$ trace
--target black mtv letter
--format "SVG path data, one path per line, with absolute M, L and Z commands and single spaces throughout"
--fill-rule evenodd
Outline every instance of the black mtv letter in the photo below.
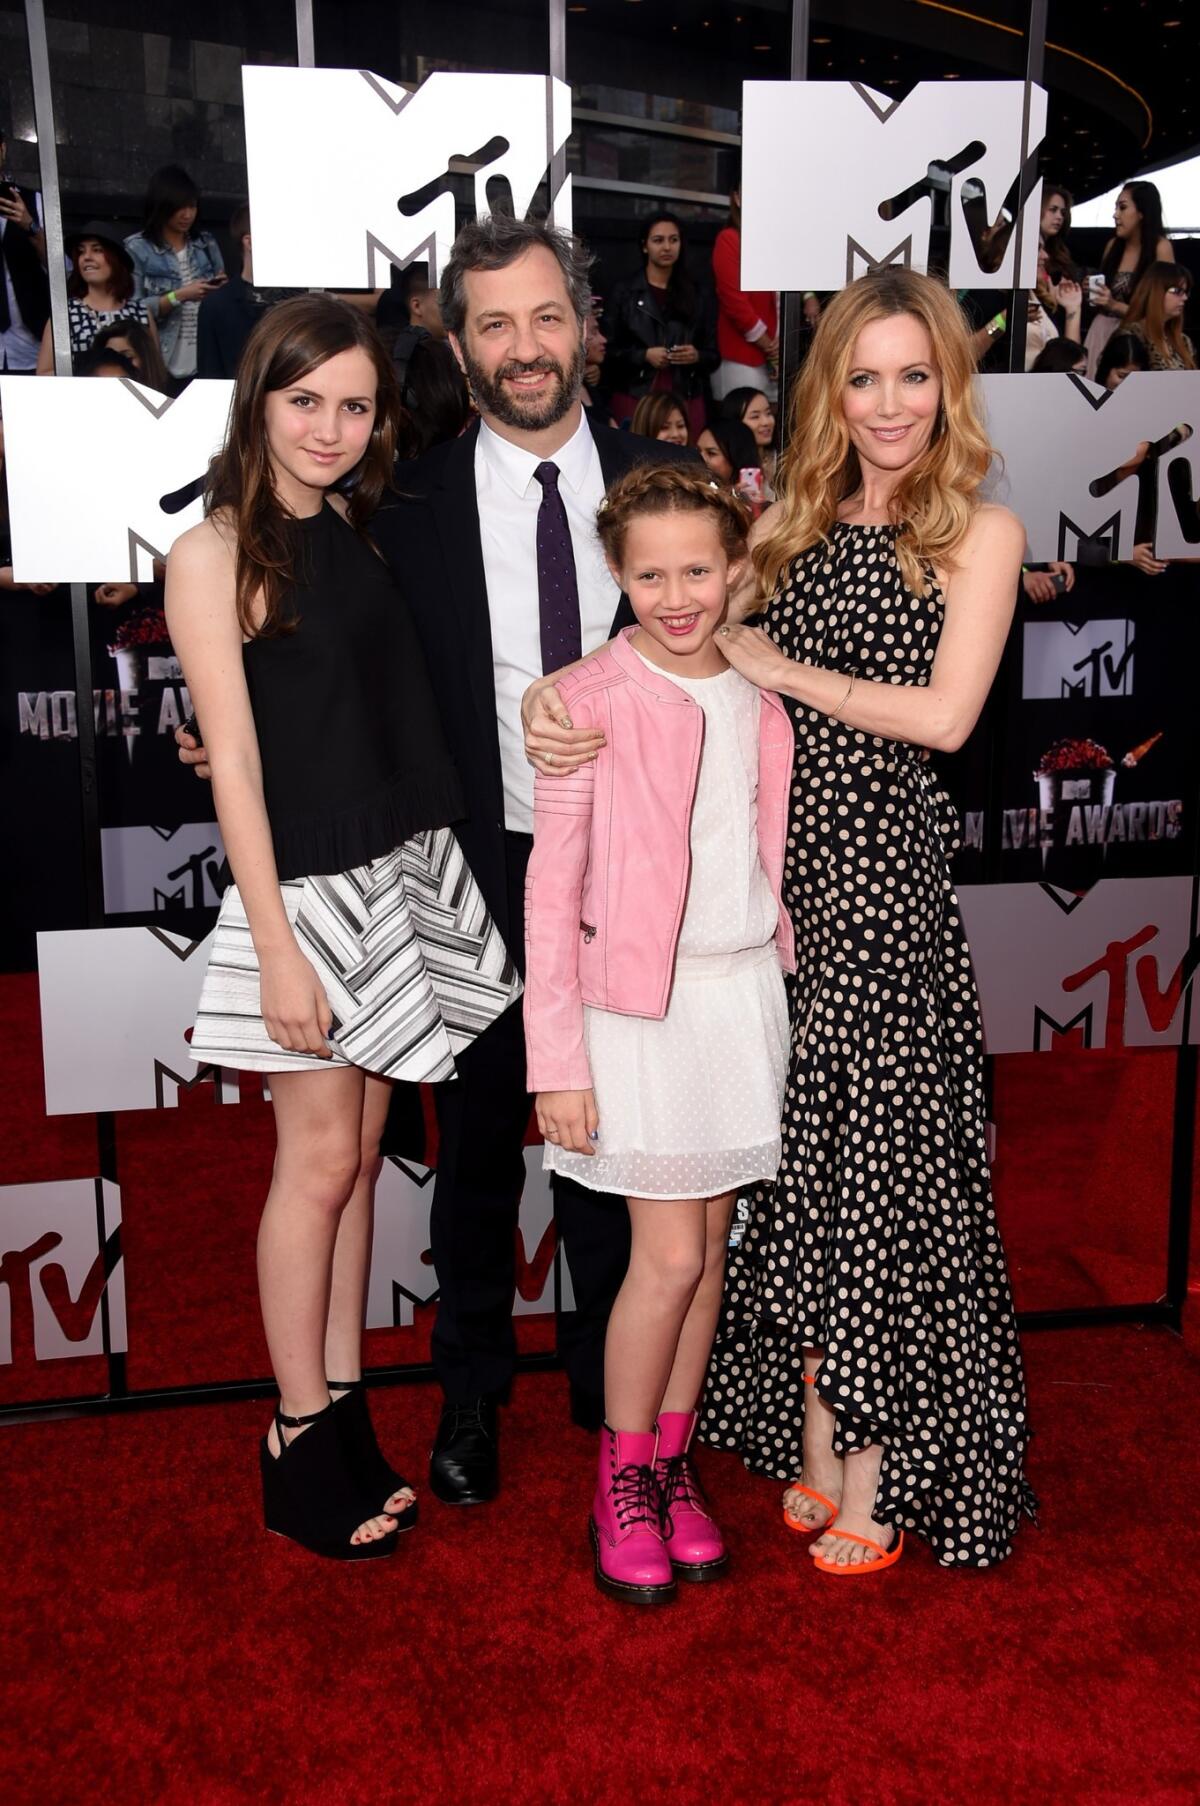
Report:
M 405 217 L 414 217 L 441 195 L 452 193 L 450 169 L 448 165 L 444 173 L 419 189 L 399 198 L 397 208 Z M 510 141 L 501 136 L 496 136 L 473 153 L 456 153 L 450 161 L 463 161 L 486 167 L 495 162 L 510 149 Z M 506 178 L 489 178 L 486 188 L 487 198 L 494 210 L 512 214 L 514 209 L 510 185 Z

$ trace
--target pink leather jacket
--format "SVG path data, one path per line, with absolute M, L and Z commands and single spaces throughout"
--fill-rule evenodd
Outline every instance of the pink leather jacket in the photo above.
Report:
M 631 1015 L 662 1019 L 667 1010 L 690 870 L 690 825 L 704 729 L 704 712 L 686 692 L 645 665 L 629 645 L 630 628 L 560 681 L 559 688 L 575 727 L 601 727 L 607 742 L 595 761 L 567 775 L 535 778 L 534 843 L 526 880 L 526 982 L 524 1008 L 529 1090 L 588 1089 L 592 1083 L 584 1042 L 583 1004 Z M 779 905 L 776 945 L 784 970 L 795 970 L 794 927 L 781 895 L 794 741 L 790 718 L 776 695 L 762 691 L 757 816 L 760 856 Z

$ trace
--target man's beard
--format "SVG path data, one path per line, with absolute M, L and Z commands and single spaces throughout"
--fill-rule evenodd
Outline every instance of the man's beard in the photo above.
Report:
M 516 429 L 539 430 L 555 425 L 567 415 L 579 397 L 583 376 L 585 352 L 581 339 L 568 368 L 546 355 L 528 362 L 508 361 L 490 376 L 474 359 L 466 348 L 462 347 L 466 374 L 477 405 L 505 425 Z M 550 392 L 531 397 L 523 404 L 504 388 L 504 379 L 536 371 L 552 371 L 559 379 Z

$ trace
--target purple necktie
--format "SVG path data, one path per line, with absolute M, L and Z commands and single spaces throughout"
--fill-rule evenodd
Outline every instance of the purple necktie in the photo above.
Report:
M 538 513 L 536 542 L 542 672 L 550 673 L 579 659 L 582 654 L 580 610 L 574 551 L 565 508 L 558 486 L 559 468 L 552 462 L 541 462 L 533 472 L 543 491 Z

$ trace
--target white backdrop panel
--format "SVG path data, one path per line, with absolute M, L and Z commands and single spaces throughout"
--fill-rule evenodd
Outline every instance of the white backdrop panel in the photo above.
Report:
M 1029 883 L 964 886 L 958 893 L 981 995 L 987 1051 L 993 1054 L 1050 1050 L 1056 1031 L 1082 1033 L 1084 1045 L 1096 1048 L 1179 1046 L 1183 1036 L 1184 1008 L 1177 989 L 1180 966 L 1199 925 L 1191 920 L 1191 877 L 1103 880 L 1081 897 Z M 1200 1011 L 1193 1004 L 1190 1039 L 1200 1039 Z
M 165 556 L 177 535 L 202 519 L 200 497 L 171 513 L 161 505 L 205 475 L 209 461 L 224 443 L 233 384 L 225 381 L 195 381 L 174 401 L 130 381 L 0 377 L 14 572 L 17 582 L 76 582 L 149 581 L 153 556 Z
M 1009 289 L 1035 281 L 1041 187 L 1037 182 L 1024 207 L 1021 275 L 1014 278 L 1015 232 L 996 271 L 981 270 L 962 211 L 963 184 L 980 184 L 987 221 L 994 221 L 1021 167 L 1023 82 L 924 82 L 900 102 L 854 82 L 749 82 L 743 86 L 742 282 L 747 289 L 836 290 L 863 273 L 869 262 L 905 264 L 922 271 L 928 267 L 933 206 L 927 191 L 884 220 L 879 208 L 927 182 L 931 164 L 950 164 L 950 285 L 957 288 Z M 1032 86 L 1028 153 L 1032 156 L 1045 133 L 1046 90 Z
M 244 113 L 256 280 L 272 286 L 370 287 L 387 285 L 389 261 L 401 267 L 416 258 L 427 261 L 435 283 L 455 237 L 455 208 L 447 177 L 452 158 L 478 162 L 474 183 L 475 213 L 490 214 L 489 183 L 507 180 L 516 216 L 524 218 L 556 152 L 565 145 L 571 129 L 571 98 L 568 86 L 547 76 L 435 72 L 413 93 L 362 70 L 249 66 L 243 69 Z M 570 182 L 552 199 L 555 222 L 570 229 Z
M 1011 507 L 1025 524 L 1030 557 L 1037 561 L 1074 558 L 1081 535 L 1108 539 L 1113 555 L 1126 560 L 1133 549 L 1140 486 L 1146 486 L 1154 502 L 1154 548 L 1161 558 L 1200 557 L 1200 519 L 1193 498 L 1200 497 L 1200 371 L 1134 372 L 1111 393 L 1070 374 L 995 374 L 980 378 L 990 436 L 1004 462 L 989 486 L 993 498 Z M 1135 471 L 1118 475 L 1147 442 L 1150 449 Z M 1171 494 L 1173 485 L 1182 497 L 1182 509 Z
M 434 1176 L 431 1168 L 405 1160 L 387 1159 L 376 1190 L 376 1221 L 368 1289 L 366 1324 L 370 1328 L 412 1324 L 414 1303 L 427 1304 L 435 1295 L 437 1283 L 431 1261 L 427 1258 L 430 1244 L 429 1222 Z M 525 1149 L 526 1180 L 520 1206 L 518 1256 L 518 1288 L 514 1301 L 514 1315 L 545 1314 L 553 1310 L 554 1296 L 552 1223 L 553 1209 L 548 1175 L 542 1171 L 543 1150 L 539 1144 Z M 562 1304 L 565 1311 L 575 1308 L 569 1272 L 565 1260 L 562 1265 Z
M 174 906 L 195 909 L 218 906 L 229 879 L 219 827 L 209 822 L 165 829 L 154 826 L 129 826 L 105 828 L 101 832 L 105 909 L 107 914 L 157 912 Z
M 187 1084 L 203 1069 L 190 1060 L 185 1034 L 192 1026 L 211 939 L 192 944 L 179 936 L 143 926 L 38 934 L 38 953 L 47 1115 L 173 1106 L 179 1080 Z
M 108 1351 L 120 1353 L 127 1350 L 126 1314 L 123 1260 L 118 1259 L 104 1286 L 104 1242 L 116 1234 L 122 1217 L 119 1187 L 105 1180 L 88 1178 L 0 1187 L 0 1361 L 0 1365 L 13 1362 L 13 1302 L 16 1297 L 23 1328 L 32 1317 L 34 1356 L 39 1361 L 105 1352 L 99 1294 L 106 1291 L 109 1330 Z

